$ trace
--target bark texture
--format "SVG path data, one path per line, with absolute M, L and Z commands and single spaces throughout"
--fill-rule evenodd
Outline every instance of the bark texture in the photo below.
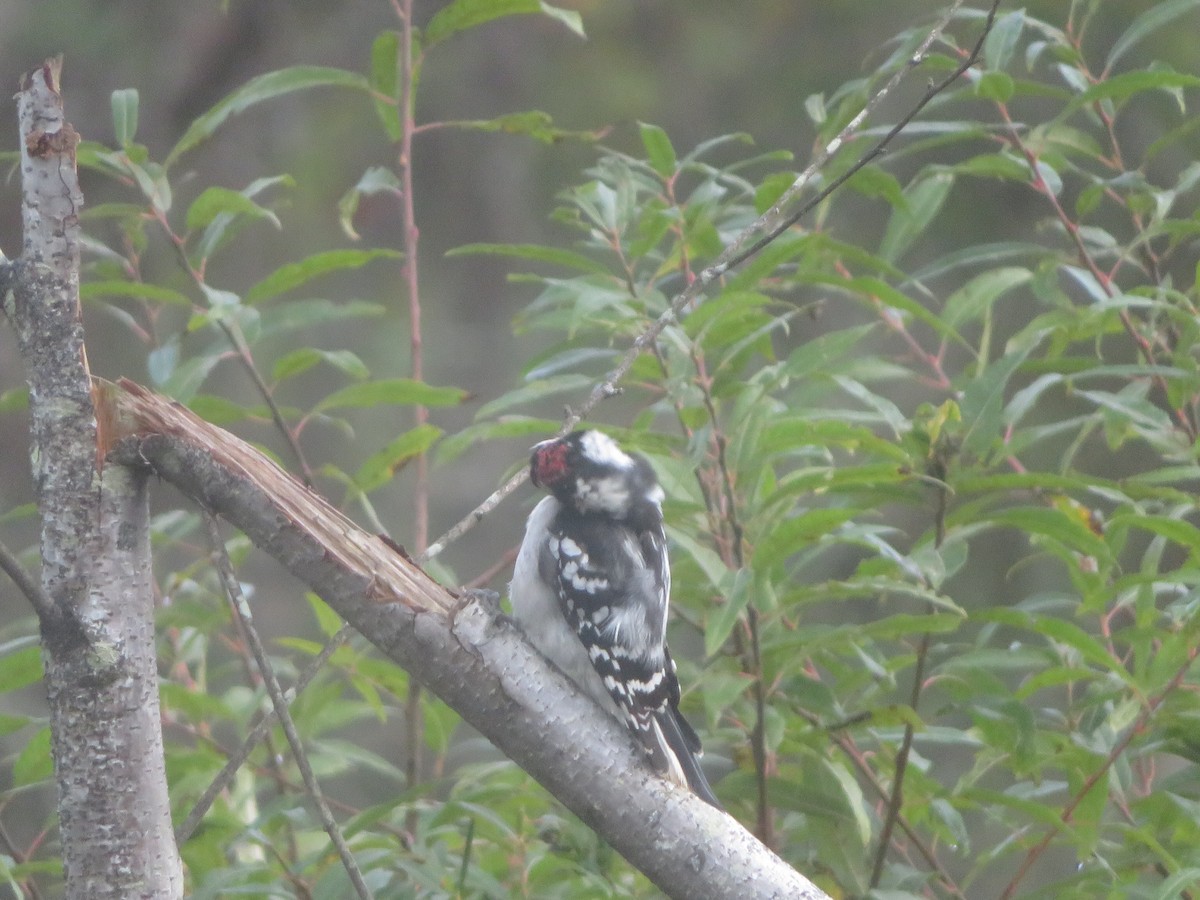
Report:
M 64 118 L 57 60 L 48 62 L 25 78 L 17 98 L 22 148 L 24 243 L 21 258 L 11 267 L 4 309 L 16 333 L 29 384 L 33 474 L 41 518 L 42 587 L 49 604 L 39 607 L 55 770 L 59 793 L 59 827 L 68 898 L 169 898 L 182 896 L 182 872 L 170 825 L 158 704 L 145 476 L 111 466 L 101 477 L 97 425 L 79 310 L 79 213 L 82 201 L 75 170 L 76 132 Z
M 759 842 L 735 820 L 651 772 L 620 725 L 579 693 L 529 645 L 517 628 L 486 603 L 458 601 L 409 560 L 375 536 L 366 533 L 247 444 L 173 403 L 127 381 L 104 395 L 113 408 L 115 446 L 109 460 L 146 465 L 202 505 L 219 513 L 306 583 L 354 627 L 440 697 L 544 785 L 669 895 L 678 898 L 819 898 L 825 895 Z

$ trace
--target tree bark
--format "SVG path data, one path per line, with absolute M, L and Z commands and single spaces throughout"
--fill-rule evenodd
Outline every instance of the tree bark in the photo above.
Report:
M 202 505 L 222 515 L 307 584 L 355 628 L 441 698 L 547 788 L 667 894 L 679 898 L 822 898 L 824 894 L 764 846 L 734 819 L 651 772 L 622 727 L 579 692 L 529 645 L 515 625 L 485 603 L 461 601 L 437 584 L 405 556 L 357 526 L 246 443 L 135 384 L 124 382 L 103 395 L 114 422 L 111 462 L 147 466 Z
M 171 830 L 158 702 L 147 504 L 144 475 L 117 467 L 100 468 L 97 424 L 79 309 L 79 211 L 83 203 L 75 171 L 76 132 L 64 117 L 57 61 L 49 61 L 23 80 L 18 105 L 22 150 L 24 241 L 22 256 L 7 272 L 4 309 L 16 333 L 29 384 L 33 474 L 41 518 L 42 600 L 34 601 L 39 615 L 58 793 L 59 827 L 68 898 L 170 898 L 182 896 L 182 868 Z

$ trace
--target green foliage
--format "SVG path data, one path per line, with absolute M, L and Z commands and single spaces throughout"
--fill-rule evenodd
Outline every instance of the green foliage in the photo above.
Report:
M 1178 744 L 1196 718 L 1194 659 L 1200 531 L 1194 494 L 1200 386 L 1195 358 L 1194 165 L 1156 166 L 1120 141 L 1111 124 L 1165 93 L 1179 104 L 1172 119 L 1138 143 L 1158 156 L 1179 140 L 1196 78 L 1157 65 L 1093 75 L 1075 37 L 1018 9 L 999 17 L 972 77 L 939 97 L 937 130 L 917 124 L 885 158 L 854 175 L 848 188 L 876 206 L 883 229 L 874 242 L 842 234 L 841 196 L 827 202 L 816 227 L 790 232 L 665 329 L 624 387 L 635 425 L 621 437 L 650 457 L 667 489 L 675 567 L 676 640 L 702 634 L 706 665 L 681 662 L 686 709 L 707 722 L 720 796 L 742 821 L 765 823 L 789 860 L 846 895 L 884 888 L 890 895 L 1032 888 L 1017 873 L 1051 847 L 1079 863 L 1054 886 L 1075 896 L 1147 896 L 1194 883 L 1194 817 L 1168 827 L 1165 808 L 1194 809 L 1195 748 Z M 567 272 L 548 276 L 518 325 L 562 337 L 528 369 L 529 383 L 487 404 L 477 425 L 593 381 L 731 239 L 795 178 L 746 161 L 719 163 L 715 144 L 681 158 L 662 129 L 641 125 L 644 158 L 609 152 L 566 194 L 555 218 L 576 231 L 576 248 L 478 247 Z M 962 204 L 980 206 L 996 178 L 1021 185 L 1044 212 L 1038 243 L 997 242 L 985 225 L 983 241 L 930 247 L 930 233 Z M 1111 62 L 1194 4 L 1165 4 L 1135 20 L 1109 53 Z M 879 836 L 890 817 L 897 847 L 873 880 Z M 903 757 L 904 799 L 895 817 L 886 810 Z
M 1107 47 L 1094 43 L 1086 25 L 1104 3 L 1059 4 L 1071 22 L 1005 9 L 984 43 L 980 61 L 839 193 L 673 318 L 594 419 L 651 460 L 666 490 L 674 572 L 674 641 L 688 716 L 701 727 L 718 795 L 735 815 L 836 896 L 1173 896 L 1200 886 L 1197 674 L 1200 532 L 1196 495 L 1200 403 L 1194 102 L 1200 79 L 1149 59 L 1154 37 L 1200 6 L 1196 0 L 1167 0 L 1134 17 Z M 84 210 L 90 252 L 82 297 L 142 340 L 153 384 L 216 423 L 274 427 L 283 463 L 372 519 L 372 500 L 426 453 L 452 479 L 479 441 L 545 436 L 708 265 L 795 182 L 789 153 L 760 153 L 746 134 L 713 137 L 686 153 L 661 126 L 639 122 L 631 152 L 601 151 L 552 216 L 570 237 L 556 245 L 473 243 L 451 252 L 509 259 L 538 291 L 514 323 L 529 356 L 522 384 L 481 397 L 472 423 L 456 432 L 449 416 L 467 392 L 371 369 L 368 354 L 339 345 L 338 324 L 390 314 L 385 298 L 351 299 L 343 288 L 364 267 L 397 265 L 398 250 L 331 246 L 229 284 L 219 266 L 239 237 L 290 228 L 288 198 L 312 186 L 281 173 L 242 186 L 190 184 L 178 164 L 233 117 L 310 88 L 340 90 L 391 143 L 402 138 L 401 32 L 386 30 L 364 54 L 366 73 L 302 65 L 257 76 L 196 119 L 161 161 L 137 143 L 138 91 L 113 93 L 114 147 L 83 143 L 78 162 L 126 187 L 123 199 Z M 412 778 L 392 723 L 413 720 L 408 674 L 354 642 L 337 650 L 292 707 L 314 768 L 335 797 L 353 773 L 371 773 L 373 795 L 335 808 L 370 887 L 381 896 L 650 897 L 646 881 L 427 694 L 419 697 L 424 777 Z M 248 663 L 192 512 L 158 516 L 162 693 L 174 820 L 180 823 L 268 703 Z M 344 897 L 351 891 L 276 728 L 182 847 L 192 896 L 295 896 Z M 579 14 L 536 1 L 446 3 L 413 38 L 414 81 L 426 52 L 454 53 L 454 35 L 504 16 L 534 13 L 581 34 Z M 876 71 L 802 104 L 826 142 L 910 56 L 926 31 L 901 33 Z M 49 729 L 14 707 L 0 716 L 0 734 L 23 734 L 26 749 L 3 762 L 15 796 L 47 782 Z M 312 596 L 305 630 L 271 644 L 275 669 L 291 684 L 341 623 Z M 596 134 L 566 130 L 537 110 L 438 124 L 552 142 Z M 365 198 L 403 195 L 396 170 L 372 165 L 329 211 L 350 241 Z M 11 695 L 42 674 L 29 628 L 0 631 L 0 690 Z M 972 10 L 919 67 L 919 80 L 937 80 L 957 65 L 983 20 Z M 353 443 L 356 427 L 397 407 L 430 413 L 388 440 Z M 7 884 L 55 869 L 47 849 L 31 861 L 0 857 Z M 1005 219 L 1020 202 L 1038 208 L 1036 233 L 1012 234 Z M 855 140 L 819 174 L 826 183 L 849 168 L 865 143 Z M 334 427 L 339 452 L 317 460 L 312 427 Z M 229 549 L 244 578 L 255 578 L 248 543 L 235 537 Z M 143 266 L 165 235 L 177 269 Z M 24 393 L 0 393 L 0 413 L 22 409 Z M 240 394 L 218 375 L 247 375 L 255 389 Z M 877 140 L 891 125 L 873 122 L 860 138 Z M 28 506 L 6 511 L 0 525 L 29 517 Z

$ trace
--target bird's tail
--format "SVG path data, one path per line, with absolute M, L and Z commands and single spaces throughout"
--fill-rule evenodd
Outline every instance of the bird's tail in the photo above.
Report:
M 702 754 L 700 738 L 680 712 L 672 704 L 654 715 L 654 736 L 660 744 L 661 755 L 666 759 L 667 774 L 676 782 L 687 787 L 698 796 L 717 809 L 722 809 L 699 763 L 699 758 Z M 660 755 L 651 751 L 653 758 Z

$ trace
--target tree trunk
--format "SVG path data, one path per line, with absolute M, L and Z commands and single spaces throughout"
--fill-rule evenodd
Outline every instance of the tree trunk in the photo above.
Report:
M 33 473 L 41 518 L 42 594 L 31 598 L 39 614 L 59 803 L 59 827 L 68 898 L 168 898 L 182 896 L 182 870 L 171 829 L 158 702 L 147 504 L 144 475 L 112 465 L 101 474 L 97 425 L 79 311 L 79 213 L 82 203 L 75 170 L 76 131 L 64 120 L 57 61 L 49 61 L 24 79 L 18 99 L 24 215 L 24 251 L 9 273 L 5 311 L 16 332 L 29 383 Z

